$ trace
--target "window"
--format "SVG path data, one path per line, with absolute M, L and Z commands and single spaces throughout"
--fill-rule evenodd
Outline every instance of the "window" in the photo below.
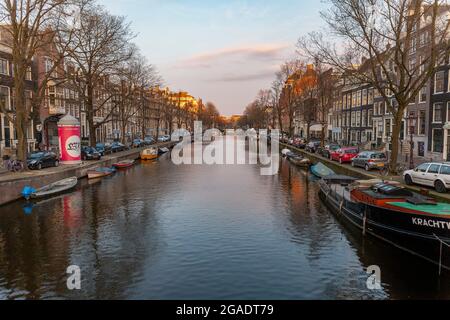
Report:
M 373 110 L 369 110 L 368 113 L 368 126 L 371 127 L 373 126 Z
M 8 87 L 0 86 L 0 103 L 2 103 L 7 110 L 11 109 L 10 89 L 9 87 Z
M 417 168 L 418 173 L 419 172 L 421 172 L 426 173 L 430 165 L 429 163 L 426 163 L 421 165 Z
M 367 127 L 367 110 L 363 110 L 362 113 L 362 122 L 361 120 L 362 127 Z
M 416 68 L 416 57 L 415 59 L 414 57 L 410 59 L 409 62 L 409 71 L 410 73 L 414 73 Z
M 362 92 L 362 105 L 366 105 L 368 104 L 367 89 L 364 89 Z
M 442 153 L 443 151 L 443 129 L 433 129 L 432 132 L 432 151 L 436 153 Z
M 425 135 L 426 129 L 426 112 L 425 110 L 421 110 L 419 113 L 419 135 Z
M 9 65 L 8 60 L 4 59 L 0 59 L 0 74 L 7 75 L 9 75 Z
M 356 127 L 360 127 L 361 125 L 361 111 L 357 111 L 359 112 L 356 112 Z
M 391 121 L 390 119 L 386 119 L 385 122 L 385 129 L 386 137 L 390 137 L 391 135 Z
M 438 174 L 440 170 L 441 166 L 442 165 L 434 164 L 433 164 L 429 167 L 428 172 L 429 173 L 434 174 Z
M 447 122 L 450 122 L 450 102 L 447 102 Z
M 355 120 L 356 113 L 355 112 L 351 112 L 351 127 L 355 127 L 356 121 L 355 122 L 356 118 Z
M 31 81 L 32 81 L 32 69 L 30 65 L 27 69 L 26 76 L 26 80 Z
M 372 88 L 368 90 L 368 104 L 373 104 L 374 100 L 374 89 Z
M 419 103 L 423 103 L 427 101 L 427 87 L 423 87 L 420 92 L 419 97 Z
M 450 175 L 450 166 L 442 166 L 441 169 L 440 174 L 445 175 Z
M 434 93 L 443 93 L 444 91 L 444 71 L 440 71 L 435 74 L 435 88 Z
M 442 113 L 443 109 L 443 104 L 441 103 L 435 103 L 433 106 L 433 123 L 442 123 L 443 117 Z

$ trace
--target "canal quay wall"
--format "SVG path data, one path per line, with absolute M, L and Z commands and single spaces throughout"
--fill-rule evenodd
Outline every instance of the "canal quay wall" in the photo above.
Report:
M 115 163 L 125 160 L 137 160 L 140 156 L 140 152 L 148 147 L 138 148 L 105 156 L 100 161 L 86 161 L 79 165 L 61 165 L 55 168 L 49 168 L 39 171 L 28 171 L 20 173 L 7 173 L 0 175 L 0 206 L 13 202 L 22 198 L 21 192 L 25 186 L 31 186 L 37 189 L 66 178 L 75 177 L 79 179 L 87 177 L 88 171 L 101 167 L 110 167 Z M 150 147 L 171 147 L 176 143 L 170 142 L 156 144 Z
M 372 171 L 368 172 L 363 169 L 355 168 L 350 165 L 342 165 L 337 162 L 328 159 L 318 155 L 307 152 L 306 151 L 284 143 L 279 143 L 284 147 L 297 152 L 303 155 L 309 159 L 314 163 L 322 162 L 336 172 L 340 174 L 351 176 L 360 179 L 370 180 L 371 179 L 381 179 L 387 181 L 395 181 L 401 183 L 403 187 L 404 187 L 412 191 L 419 192 L 424 189 L 428 190 L 430 195 L 439 201 L 450 203 L 450 193 L 442 194 L 437 192 L 430 188 L 419 186 L 408 186 L 404 184 L 402 177 L 398 176 L 383 176 L 376 173 L 376 171 Z

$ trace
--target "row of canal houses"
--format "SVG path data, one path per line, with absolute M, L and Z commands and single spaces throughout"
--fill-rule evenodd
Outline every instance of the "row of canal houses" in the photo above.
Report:
M 34 106 L 28 132 L 28 152 L 38 149 L 58 151 L 59 145 L 57 123 L 62 117 L 68 114 L 80 120 L 82 138 L 87 141 L 89 136 L 89 128 L 85 108 L 77 90 L 69 81 L 61 81 L 65 74 L 71 71 L 66 69 L 71 67 L 70 62 L 65 61 L 61 67 L 53 71 L 52 78 L 59 80 L 48 82 L 44 97 L 38 107 Z M 172 113 L 169 119 L 162 118 L 162 110 L 166 105 L 178 106 L 191 112 L 195 112 L 200 102 L 186 92 L 173 92 L 168 89 L 150 88 L 136 98 L 144 100 L 147 106 L 127 119 L 126 132 L 128 140 L 138 137 L 142 137 L 144 130 L 146 135 L 168 134 L 180 124 L 179 113 Z M 4 26 L 0 26 L 0 98 L 4 107 L 0 112 L 0 157 L 13 154 L 17 143 L 13 120 L 14 114 L 14 88 L 11 46 L 11 36 Z M 99 124 L 96 129 L 96 136 L 98 141 L 122 140 L 121 133 L 121 117 L 117 114 L 110 114 L 114 104 L 120 99 L 120 94 L 110 99 L 106 97 L 106 86 L 111 86 L 106 76 L 96 85 L 95 98 L 101 106 L 95 113 L 94 122 Z M 55 51 L 51 48 L 40 49 L 33 59 L 33 64 L 26 76 L 26 86 L 29 103 L 32 103 L 32 96 L 36 93 L 44 75 L 52 69 Z M 111 120 L 105 121 L 106 116 Z
M 446 161 L 450 159 L 450 61 L 449 58 L 443 65 L 439 66 L 437 71 L 428 83 L 421 90 L 414 103 L 410 104 L 405 112 L 401 130 L 401 155 L 406 157 L 410 155 L 410 149 L 413 145 L 414 160 L 418 162 L 425 161 Z M 394 122 L 393 117 L 386 106 L 386 102 L 379 92 L 367 84 L 357 84 L 340 76 L 340 83 L 336 91 L 334 103 L 328 119 L 329 139 L 344 144 L 353 144 L 363 146 L 368 149 L 382 149 L 387 151 L 391 150 L 392 135 Z M 411 42 L 409 61 L 409 68 L 420 68 L 422 57 L 426 54 L 430 39 L 430 29 L 425 23 L 423 27 L 416 27 L 415 35 Z M 362 69 L 367 61 L 362 61 L 361 65 Z M 395 106 L 395 100 L 392 96 L 391 101 Z M 390 96 L 388 91 L 386 96 Z

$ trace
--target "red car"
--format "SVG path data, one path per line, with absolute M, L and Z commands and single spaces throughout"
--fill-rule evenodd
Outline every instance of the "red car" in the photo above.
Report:
M 341 164 L 346 163 L 351 163 L 354 157 L 358 156 L 358 149 L 353 147 L 348 147 L 346 148 L 342 148 L 335 151 L 331 153 L 331 160 L 336 161 L 337 161 Z

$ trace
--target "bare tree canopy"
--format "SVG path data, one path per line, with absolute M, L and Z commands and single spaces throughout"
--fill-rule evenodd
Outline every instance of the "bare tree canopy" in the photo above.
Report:
M 135 37 L 124 17 L 111 15 L 101 6 L 93 4 L 86 7 L 76 24 L 72 26 L 74 31 L 71 39 L 67 39 L 70 61 L 74 67 L 73 73 L 68 75 L 76 86 L 85 109 L 89 130 L 90 143 L 94 146 L 96 142 L 96 128 L 111 120 L 114 109 L 111 105 L 114 94 L 114 84 L 118 85 L 120 70 L 124 63 L 133 56 L 135 46 L 130 45 L 130 41 Z
M 407 105 L 413 101 L 434 74 L 437 68 L 447 61 L 449 50 L 448 34 L 449 28 L 448 11 L 449 7 L 446 0 L 330 0 L 331 8 L 321 14 L 329 29 L 325 32 L 313 32 L 299 40 L 298 45 L 300 54 L 316 60 L 325 65 L 332 67 L 338 72 L 356 82 L 373 86 L 384 99 L 394 119 L 393 141 L 390 169 L 394 172 L 397 163 L 401 125 Z M 420 60 L 413 56 L 417 49 L 419 31 L 426 36 L 420 40 L 425 42 L 427 50 L 421 53 Z

